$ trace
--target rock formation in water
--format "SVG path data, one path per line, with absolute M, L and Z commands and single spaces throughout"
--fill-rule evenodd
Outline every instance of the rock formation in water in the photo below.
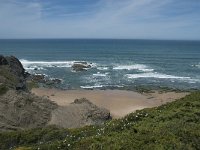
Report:
M 86 62 L 77 62 L 72 65 L 72 70 L 77 72 L 82 71 L 87 71 L 87 69 L 91 68 L 91 65 Z

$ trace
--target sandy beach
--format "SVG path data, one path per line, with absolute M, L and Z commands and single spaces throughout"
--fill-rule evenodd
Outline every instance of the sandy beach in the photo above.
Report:
M 80 98 L 86 98 L 96 105 L 100 107 L 103 107 L 109 110 L 113 118 L 120 118 L 132 112 L 145 108 L 149 108 L 161 105 L 175 100 L 183 97 L 187 95 L 189 93 L 180 93 L 172 92 L 160 93 L 156 91 L 153 93 L 146 93 L 142 94 L 135 92 L 131 91 L 117 90 L 60 90 L 56 89 L 38 88 L 34 88 L 36 89 L 32 89 L 32 93 L 37 94 L 35 95 L 47 97 L 56 103 L 61 106 L 66 106 L 73 102 L 75 99 Z

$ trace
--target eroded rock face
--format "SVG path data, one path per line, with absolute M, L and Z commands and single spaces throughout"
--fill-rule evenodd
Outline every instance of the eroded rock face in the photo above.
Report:
M 50 122 L 50 124 L 53 124 L 61 127 L 68 128 L 73 128 L 82 127 L 88 125 L 99 125 L 110 119 L 111 119 L 110 112 L 106 109 L 98 107 L 92 103 L 88 100 L 84 98 L 80 99 L 76 99 L 73 103 L 68 106 L 60 106 L 52 112 L 52 118 Z
M 51 117 L 51 111 L 57 108 L 57 105 L 49 100 L 44 98 L 38 97 L 32 94 L 24 92 L 19 92 L 14 90 L 10 90 L 5 94 L 0 96 L 0 131 L 11 130 L 27 129 L 29 128 L 42 127 L 46 125 L 49 121 Z
M 26 78 L 27 78 L 29 74 L 25 72 L 25 70 L 22 65 L 21 63 L 16 57 L 12 56 L 7 57 L 1 56 L 0 57 L 0 75 L 3 80 L 3 77 L 6 84 L 10 84 L 7 86 L 15 88 L 17 90 L 26 90 Z M 8 80 L 10 81 L 5 81 Z M 3 81 L 2 79 L 1 81 Z
M 8 65 L 8 63 L 4 56 L 0 55 L 0 65 Z
M 26 80 L 28 75 L 19 60 L 13 56 L 8 57 L 0 56 L 0 86 L 1 84 L 0 93 L 0 131 L 15 130 L 31 128 L 40 127 L 44 127 L 48 123 L 51 118 L 51 111 L 57 108 L 57 104 L 56 104 L 49 100 L 41 97 L 38 97 L 28 92 L 27 88 L 26 87 Z
M 21 63 L 17 58 L 13 56 L 8 56 L 10 57 L 5 57 L 9 65 L 9 66 L 14 74 L 17 76 L 21 77 L 21 76 L 25 78 L 27 75 L 27 73 L 25 73 L 25 69 L 24 69 L 22 64 Z
M 77 62 L 72 65 L 72 69 L 77 72 L 81 71 L 85 71 L 90 68 L 91 68 L 91 65 L 86 62 Z

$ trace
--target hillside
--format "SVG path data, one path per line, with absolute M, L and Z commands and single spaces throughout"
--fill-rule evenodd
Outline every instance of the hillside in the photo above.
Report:
M 48 149 L 52 150 L 57 149 L 160 149 L 200 149 L 200 92 L 196 92 L 174 102 L 163 105 L 159 107 L 141 110 L 131 114 L 121 119 L 109 121 L 100 126 L 88 126 L 83 128 L 73 129 L 65 129 L 52 126 L 22 131 L 0 133 L 0 149 L 11 149 L 24 150 L 29 149 L 44 150 Z

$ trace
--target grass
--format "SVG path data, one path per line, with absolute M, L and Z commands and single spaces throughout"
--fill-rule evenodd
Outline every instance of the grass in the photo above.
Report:
M 129 150 L 134 149 L 162 150 L 178 149 L 182 150 L 191 149 L 200 149 L 200 92 L 194 92 L 186 97 L 171 103 L 166 104 L 158 107 L 140 110 L 130 114 L 121 119 L 110 121 L 101 126 L 88 126 L 76 129 L 68 129 L 58 128 L 54 126 L 51 126 L 43 128 L 32 129 L 23 131 L 5 132 L 0 133 L 0 149 L 7 149 L 12 148 L 18 150 L 39 150 L 74 149 L 80 150 L 93 149 L 114 149 L 116 150 L 125 149 Z

